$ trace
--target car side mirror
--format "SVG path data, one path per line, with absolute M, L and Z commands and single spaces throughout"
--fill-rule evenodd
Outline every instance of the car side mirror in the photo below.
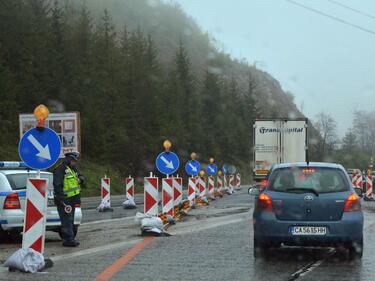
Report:
M 255 187 L 250 187 L 248 190 L 248 194 L 251 196 L 258 196 L 260 193 L 259 189 Z

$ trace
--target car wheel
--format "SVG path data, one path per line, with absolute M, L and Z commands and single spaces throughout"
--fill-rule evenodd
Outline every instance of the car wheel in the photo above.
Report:
M 78 229 L 79 225 L 74 225 L 73 229 L 74 237 L 75 238 L 78 232 Z M 63 237 L 62 232 L 60 227 L 58 231 L 57 231 L 61 239 L 63 239 Z
M 254 258 L 268 258 L 269 254 L 269 245 L 266 243 L 260 241 L 256 238 L 254 236 L 254 243 L 253 252 Z
M 349 259 L 352 260 L 357 259 L 361 259 L 363 255 L 363 239 L 359 240 L 361 241 L 354 241 L 349 245 L 346 247 L 348 251 Z

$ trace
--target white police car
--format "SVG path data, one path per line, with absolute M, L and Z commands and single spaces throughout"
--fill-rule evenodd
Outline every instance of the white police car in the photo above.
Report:
M 37 175 L 37 171 L 29 169 L 21 162 L 0 162 L 0 238 L 15 236 L 18 236 L 23 230 L 26 193 L 26 186 L 27 178 L 34 177 Z M 41 172 L 41 177 L 48 179 L 49 184 L 48 189 L 48 204 L 46 222 L 46 229 L 60 233 L 60 228 L 61 224 L 57 210 L 53 198 L 53 174 L 48 172 Z M 80 206 L 76 206 L 75 213 L 75 225 L 77 229 L 81 222 L 82 218 L 82 214 Z

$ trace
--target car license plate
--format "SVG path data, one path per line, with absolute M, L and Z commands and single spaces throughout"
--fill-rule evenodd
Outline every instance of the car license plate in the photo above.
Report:
M 327 233 L 327 228 L 325 227 L 307 226 L 293 226 L 291 230 L 292 235 L 318 235 L 316 236 L 322 235 L 326 235 Z

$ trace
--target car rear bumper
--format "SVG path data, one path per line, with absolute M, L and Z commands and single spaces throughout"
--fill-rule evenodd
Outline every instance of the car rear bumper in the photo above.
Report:
M 344 213 L 340 221 L 285 221 L 277 220 L 274 213 L 261 212 L 263 213 L 254 215 L 254 235 L 258 241 L 269 243 L 283 243 L 289 245 L 326 245 L 357 241 L 358 242 L 362 241 L 363 233 L 363 214 L 360 212 L 356 212 Z M 318 236 L 308 235 L 292 235 L 291 230 L 290 232 L 292 226 L 320 226 L 327 227 L 327 234 Z
M 3 216 L 0 220 L 0 226 L 3 230 L 7 231 L 18 230 L 18 231 L 23 229 L 24 218 L 24 214 L 22 210 L 4 210 Z M 56 230 L 61 224 L 60 218 L 56 209 L 52 209 L 47 211 L 46 228 L 48 230 Z M 75 208 L 75 214 L 74 225 L 80 225 L 82 220 L 82 213 L 81 208 Z

